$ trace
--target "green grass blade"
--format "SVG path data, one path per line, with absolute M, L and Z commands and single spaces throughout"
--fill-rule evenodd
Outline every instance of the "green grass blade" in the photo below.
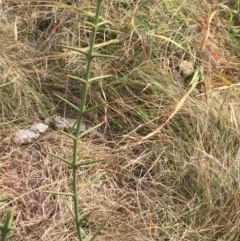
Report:
M 189 85 L 189 86 L 193 86 L 189 89 L 191 90 L 195 89 L 197 85 L 199 82 L 201 75 L 201 73 L 198 67 L 195 71 L 191 81 Z
M 90 217 L 91 213 L 88 213 L 84 215 L 79 221 L 79 225 L 83 224 L 81 223 L 83 222 Z
M 90 240 L 90 241 L 94 241 L 96 238 L 101 232 L 101 231 L 106 225 L 110 217 L 109 216 L 106 220 L 105 219 L 94 234 Z
M 148 33 L 149 36 L 152 36 L 157 38 L 162 39 L 166 41 L 170 42 L 186 52 L 188 52 L 187 49 L 186 49 L 181 45 L 170 38 L 163 35 L 161 35 L 153 33 Z
M 81 14 L 85 14 L 83 15 L 94 17 L 95 15 L 93 13 L 83 10 L 80 8 L 74 7 L 74 6 L 62 3 L 57 3 L 59 4 L 53 4 L 55 5 L 50 4 L 42 5 L 32 5 L 32 7 L 42 7 L 57 8 L 68 9 L 73 10 Z
M 116 58 L 118 57 L 110 55 L 96 54 L 92 54 L 91 56 L 95 58 Z
M 10 197 L 6 197 L 6 198 L 0 200 L 0 203 L 4 203 L 2 202 L 6 203 L 10 201 L 12 199 Z
M 87 187 L 89 187 L 93 184 L 99 180 L 101 179 L 99 178 L 101 178 L 105 175 L 102 173 L 98 175 L 89 182 L 91 183 L 88 183 Z

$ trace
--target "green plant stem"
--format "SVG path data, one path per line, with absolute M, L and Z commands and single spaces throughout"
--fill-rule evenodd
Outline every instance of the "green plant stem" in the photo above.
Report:
M 11 226 L 12 220 L 12 212 L 10 209 L 7 213 L 7 217 L 4 225 L 0 224 L 1 236 L 0 241 L 6 241 L 8 238 L 8 233 L 14 228 Z
M 101 5 L 102 0 L 99 0 L 97 4 L 96 12 L 94 20 L 95 28 L 93 28 L 93 30 L 90 43 L 90 48 L 87 57 L 87 64 L 85 76 L 86 83 L 85 83 L 82 94 L 82 100 L 80 105 L 76 130 L 75 135 L 76 139 L 74 140 L 73 153 L 73 160 L 72 164 L 73 172 L 72 171 L 73 179 L 73 184 L 72 182 L 74 197 L 73 196 L 74 202 L 74 206 L 75 220 L 77 232 L 78 237 L 79 241 L 83 241 L 83 239 L 80 224 L 79 206 L 78 187 L 78 179 L 77 181 L 78 174 L 77 176 L 78 167 L 77 162 L 78 164 L 78 149 L 80 137 L 80 129 L 82 124 L 84 112 L 85 111 L 88 92 L 89 86 L 90 75 L 91 65 L 93 57 L 93 51 L 96 35 L 97 25 L 100 13 Z

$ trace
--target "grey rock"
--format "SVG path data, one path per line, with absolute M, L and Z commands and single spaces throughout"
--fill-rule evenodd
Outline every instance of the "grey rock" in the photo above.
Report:
M 55 127 L 60 130 L 68 129 L 73 128 L 75 131 L 76 127 L 76 119 L 67 118 L 59 116 L 60 115 L 54 115 L 56 116 L 46 118 L 45 121 L 46 124 L 54 124 Z M 84 132 L 86 129 L 86 127 L 84 123 L 82 123 L 80 130 L 82 132 Z
M 30 129 L 30 130 L 35 132 L 36 133 L 43 133 L 47 131 L 45 130 L 47 130 L 49 126 L 43 123 L 37 123 L 33 125 L 32 125 Z
M 187 78 L 194 74 L 195 70 L 194 63 L 192 61 L 188 61 L 184 60 L 180 65 L 179 68 L 180 66 L 180 72 L 183 77 L 184 78 L 186 79 Z
M 15 133 L 14 138 L 17 143 L 22 145 L 25 144 L 29 144 L 36 140 L 40 135 L 38 134 L 40 133 L 35 133 L 35 132 L 29 129 L 25 129 L 27 130 L 19 130 L 19 131 Z

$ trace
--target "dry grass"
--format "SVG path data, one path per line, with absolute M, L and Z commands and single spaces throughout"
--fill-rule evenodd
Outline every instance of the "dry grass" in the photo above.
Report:
M 114 23 L 100 30 L 97 36 L 97 45 L 105 41 L 106 46 L 95 48 L 98 52 L 115 55 L 118 59 L 98 60 L 93 62 L 92 75 L 113 74 L 112 78 L 91 86 L 88 102 L 89 108 L 104 101 L 106 106 L 88 115 L 86 120 L 90 126 L 105 120 L 105 125 L 100 131 L 103 137 L 89 136 L 80 143 L 79 156 L 80 160 L 101 159 L 105 161 L 90 167 L 81 169 L 79 173 L 79 185 L 81 215 L 91 214 L 83 224 L 84 237 L 88 240 L 103 220 L 110 216 L 109 222 L 97 240 L 141 240 L 184 241 L 203 240 L 234 241 L 240 239 L 239 224 L 240 203 L 239 168 L 236 158 L 239 147 L 239 74 L 240 64 L 238 57 L 240 53 L 239 38 L 239 1 L 211 1 L 187 0 L 107 1 L 103 2 L 102 16 Z M 17 146 L 10 137 L 16 129 L 31 125 L 39 119 L 53 113 L 74 117 L 74 113 L 53 95 L 58 94 L 77 104 L 81 98 L 81 86 L 66 77 L 67 73 L 83 76 L 85 64 L 83 56 L 63 51 L 58 44 L 87 48 L 89 39 L 89 29 L 83 24 L 89 17 L 75 14 L 72 10 L 31 7 L 37 2 L 4 1 L 3 8 L 0 18 L 0 61 L 1 141 L 0 152 L 3 160 L 0 164 L 0 215 L 3 220 L 8 206 L 13 208 L 15 229 L 11 234 L 9 241 L 34 240 L 77 240 L 73 221 L 64 201 L 71 203 L 71 199 L 45 194 L 46 190 L 71 191 L 70 170 L 62 163 L 46 153 L 51 152 L 70 158 L 72 143 L 53 129 L 42 136 L 36 143 L 26 146 Z M 142 142 L 138 141 L 165 122 L 187 91 L 182 78 L 177 72 L 182 59 L 192 61 L 202 69 L 203 78 L 201 86 L 192 93 L 181 109 L 160 132 Z M 94 1 L 84 1 L 74 3 L 79 7 L 90 12 L 94 12 Z M 101 172 L 105 175 L 97 182 L 88 188 L 88 183 Z M 147 40 L 142 40 L 143 32 Z

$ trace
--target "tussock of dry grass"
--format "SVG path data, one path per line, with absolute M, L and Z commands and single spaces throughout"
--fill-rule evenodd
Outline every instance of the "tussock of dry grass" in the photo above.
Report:
M 81 215 L 91 214 L 83 223 L 84 237 L 88 240 L 104 219 L 111 218 L 97 240 L 151 240 L 174 241 L 181 240 L 232 241 L 239 240 L 239 166 L 235 160 L 239 147 L 239 60 L 239 34 L 235 29 L 239 24 L 235 0 L 227 4 L 219 2 L 191 0 L 179 1 L 120 1 L 103 1 L 102 17 L 114 23 L 101 29 L 97 35 L 97 44 L 113 40 L 114 44 L 96 48 L 96 52 L 115 55 L 118 59 L 95 60 L 92 67 L 92 75 L 113 74 L 112 78 L 91 86 L 88 101 L 89 108 L 103 101 L 108 104 L 86 117 L 86 121 L 90 126 L 105 119 L 106 123 L 100 131 L 102 135 L 91 135 L 82 140 L 79 150 L 79 160 L 100 159 L 104 161 L 93 166 L 82 168 L 79 173 L 79 188 Z M 1 128 L 0 151 L 2 160 L 0 164 L 0 216 L 4 218 L 6 207 L 13 207 L 15 229 L 11 234 L 10 241 L 32 240 L 77 240 L 73 221 L 64 201 L 72 205 L 71 198 L 50 195 L 44 192 L 50 190 L 71 192 L 71 173 L 67 166 L 46 153 L 51 152 L 67 158 L 71 157 L 72 142 L 53 130 L 43 135 L 36 143 L 26 146 L 17 146 L 10 138 L 15 129 L 30 125 L 41 117 L 51 113 L 57 113 L 70 118 L 75 116 L 73 112 L 53 95 L 58 94 L 78 105 L 81 98 L 81 85 L 67 78 L 66 74 L 75 74 L 83 78 L 85 61 L 82 56 L 62 50 L 58 44 L 84 48 L 88 46 L 90 30 L 83 24 L 89 17 L 78 15 L 71 10 L 31 7 L 29 3 L 5 1 L 3 14 L 0 19 L 0 73 Z M 160 132 L 149 139 L 139 142 L 142 138 L 165 122 L 188 89 L 178 71 L 182 59 L 192 61 L 203 70 L 202 85 L 192 93 L 181 109 Z M 90 12 L 94 12 L 94 4 L 91 0 L 74 3 L 79 7 Z M 147 53 L 144 57 L 142 37 L 143 32 L 146 36 Z M 89 188 L 89 182 L 101 173 L 105 174 Z M 216 9 L 215 15 L 210 18 Z

